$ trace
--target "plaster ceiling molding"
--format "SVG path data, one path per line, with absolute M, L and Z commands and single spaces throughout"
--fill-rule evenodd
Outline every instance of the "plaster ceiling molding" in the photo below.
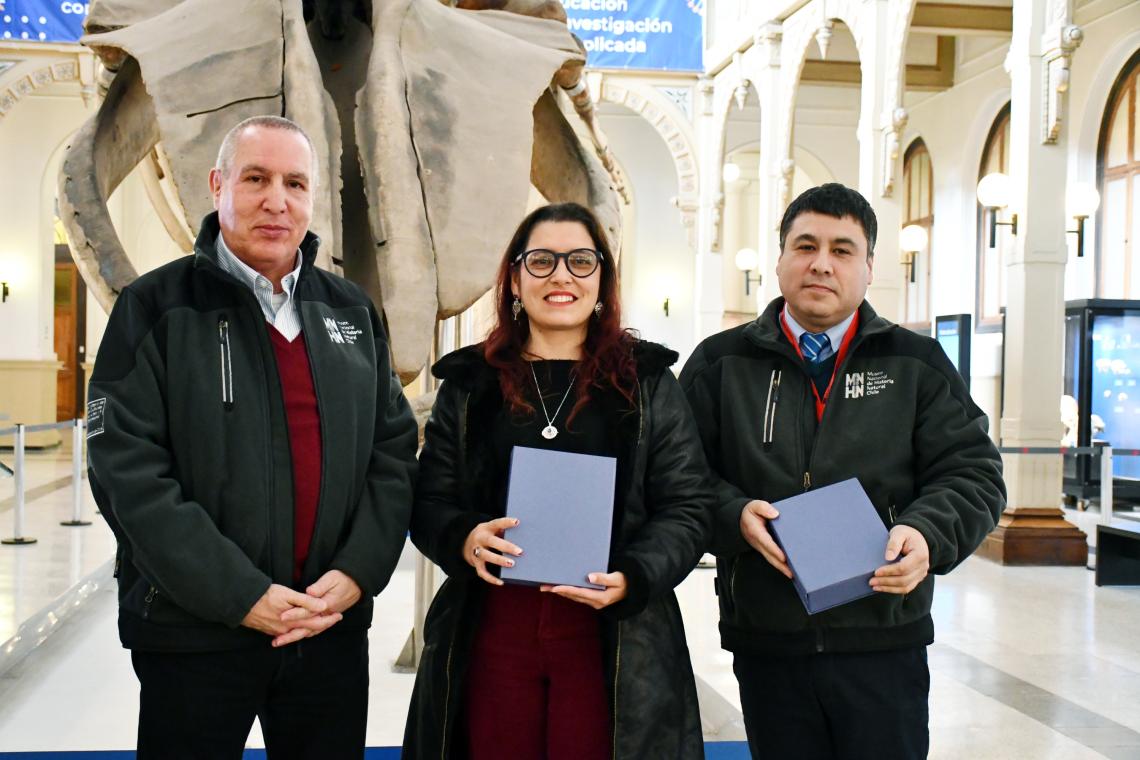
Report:
M 692 120 L 692 87 L 684 87 L 659 86 L 655 88 L 670 101 L 684 116 L 688 120 Z
M 16 80 L 0 97 L 0 118 L 4 117 L 22 99 L 33 93 L 38 89 L 57 82 L 75 81 L 79 79 L 79 65 L 74 59 L 56 62 L 34 70 Z M 19 61 L 5 61 L 0 63 L 0 73 L 9 68 L 13 68 Z
M 75 81 L 79 79 L 79 66 L 77 61 L 67 61 L 54 64 L 51 67 L 52 76 L 57 81 L 65 82 L 70 81 Z

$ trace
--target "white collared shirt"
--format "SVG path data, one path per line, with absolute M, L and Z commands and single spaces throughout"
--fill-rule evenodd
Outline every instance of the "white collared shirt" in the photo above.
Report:
M 855 315 L 854 311 L 847 318 L 825 331 L 830 341 L 830 346 L 820 352 L 819 361 L 825 360 L 838 350 Z M 802 334 L 808 330 L 797 323 L 785 304 L 783 311 L 783 317 L 798 346 Z
M 295 269 L 283 277 L 281 282 L 283 293 L 275 294 L 272 282 L 242 261 L 230 250 L 219 232 L 216 245 L 219 264 L 223 270 L 250 288 L 259 304 L 266 319 L 284 337 L 291 342 L 300 334 L 302 328 L 294 292 L 301 271 L 302 259 L 299 249 L 297 253 Z

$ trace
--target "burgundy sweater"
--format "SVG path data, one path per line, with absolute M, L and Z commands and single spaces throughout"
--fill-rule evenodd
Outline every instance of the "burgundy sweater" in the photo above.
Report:
M 307 557 L 315 523 L 320 492 L 322 446 L 319 414 L 310 365 L 303 332 L 290 342 L 273 327 L 267 325 L 276 356 L 286 413 L 292 457 L 294 488 L 294 583 L 301 580 L 304 564 Z

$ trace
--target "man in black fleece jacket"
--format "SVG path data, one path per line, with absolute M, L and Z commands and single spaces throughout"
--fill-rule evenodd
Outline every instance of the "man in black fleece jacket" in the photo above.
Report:
M 138 758 L 239 758 L 255 717 L 260 719 L 269 757 L 342 758 L 363 756 L 368 692 L 368 641 L 374 598 L 387 583 L 403 548 L 410 515 L 417 435 L 416 424 L 390 363 L 388 341 L 375 307 L 359 287 L 314 266 L 319 240 L 309 230 L 317 173 L 311 142 L 298 126 L 280 117 L 255 117 L 236 126 L 224 140 L 209 181 L 217 211 L 205 217 L 192 254 L 141 276 L 119 293 L 90 379 L 88 445 L 92 493 L 118 539 L 119 631 L 140 682 Z
M 929 674 L 925 648 L 934 640 L 930 610 L 935 573 L 946 573 L 970 555 L 994 525 L 1006 502 L 999 456 L 987 433 L 987 420 L 937 343 L 878 317 L 864 298 L 872 279 L 877 221 L 864 197 L 837 183 L 807 190 L 788 207 L 781 224 L 777 272 L 781 293 L 755 322 L 711 336 L 698 346 L 681 374 L 718 487 L 719 505 L 714 520 L 713 551 L 717 554 L 722 646 L 732 652 L 749 742 L 754 758 L 923 758 L 927 755 Z M 786 557 L 769 533 L 767 522 L 778 514 L 770 502 L 857 476 L 890 532 L 883 563 L 871 581 L 875 594 L 809 617 L 794 589 Z

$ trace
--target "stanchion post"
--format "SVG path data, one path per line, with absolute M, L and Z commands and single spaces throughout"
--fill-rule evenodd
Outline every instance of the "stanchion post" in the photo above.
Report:
M 1101 485 L 1100 504 L 1100 524 L 1107 525 L 1111 523 L 1113 515 L 1113 450 L 1111 446 L 1106 446 L 1101 449 L 1100 472 Z
M 74 420 L 73 434 L 72 479 L 73 512 L 71 520 L 60 522 L 64 526 L 89 526 L 91 522 L 82 520 L 83 488 L 82 472 L 83 458 L 84 434 L 85 424 L 82 418 Z
M 14 537 L 0 540 L 0 543 L 7 545 L 26 545 L 36 543 L 37 539 L 23 536 L 23 528 L 25 497 L 25 460 L 26 426 L 22 424 L 17 424 L 15 436 L 15 460 L 14 464 L 15 486 L 14 527 Z

